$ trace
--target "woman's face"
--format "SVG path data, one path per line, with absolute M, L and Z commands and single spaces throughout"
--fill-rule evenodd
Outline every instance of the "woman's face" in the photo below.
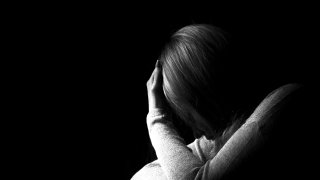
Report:
M 188 109 L 187 112 L 191 112 L 190 113 L 195 123 L 192 127 L 197 138 L 203 135 L 205 135 L 207 139 L 211 139 L 214 137 L 214 133 L 210 125 L 205 118 L 202 117 L 194 108 L 190 107 L 191 108 L 186 108 Z M 166 93 L 165 88 L 169 86 L 166 75 L 165 75 L 164 71 L 162 71 L 163 75 L 163 91 L 166 98 L 167 98 L 167 94 Z M 187 107 L 189 106 L 185 106 L 185 108 Z
M 192 116 L 193 119 L 194 117 L 195 127 L 194 129 L 197 131 L 200 131 L 197 133 L 203 134 L 208 139 L 213 139 L 215 135 L 215 134 L 210 125 L 205 118 L 202 117 L 195 109 L 191 109 L 190 112 Z

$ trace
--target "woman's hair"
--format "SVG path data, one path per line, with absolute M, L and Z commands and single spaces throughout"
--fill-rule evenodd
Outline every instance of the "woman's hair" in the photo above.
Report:
M 170 40 L 165 46 L 160 55 L 160 61 L 162 65 L 164 78 L 163 87 L 165 96 L 170 106 L 174 113 L 195 131 L 197 120 L 193 118 L 190 112 L 195 111 L 204 118 L 214 131 L 216 137 L 222 134 L 225 129 L 230 125 L 231 121 L 230 112 L 224 98 L 223 75 L 223 65 L 228 59 L 228 41 L 229 37 L 222 29 L 209 25 L 200 24 L 196 25 L 191 25 L 184 27 L 176 32 L 171 36 Z

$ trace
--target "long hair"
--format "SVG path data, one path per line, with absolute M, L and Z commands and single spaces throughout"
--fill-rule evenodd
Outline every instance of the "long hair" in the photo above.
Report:
M 166 98 L 170 106 L 174 113 L 195 131 L 197 131 L 195 124 L 197 124 L 197 119 L 193 118 L 190 112 L 194 110 L 203 117 L 211 127 L 214 132 L 214 138 L 222 135 L 225 131 L 228 126 L 229 128 L 232 120 L 230 110 L 225 100 L 224 88 L 222 83 L 223 75 L 223 63 L 228 59 L 228 42 L 229 36 L 220 28 L 204 24 L 192 25 L 184 27 L 176 32 L 171 36 L 170 40 L 165 46 L 160 55 L 160 61 L 162 65 L 163 73 L 163 90 Z M 235 125 L 228 129 L 234 129 Z

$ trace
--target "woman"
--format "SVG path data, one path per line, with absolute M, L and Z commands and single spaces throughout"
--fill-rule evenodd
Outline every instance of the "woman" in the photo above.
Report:
M 228 43 L 226 34 L 219 28 L 208 25 L 190 25 L 179 30 L 172 36 L 170 41 L 165 47 L 147 84 L 149 108 L 149 112 L 147 116 L 147 124 L 150 138 L 158 159 L 144 167 L 134 175 L 132 179 L 212 179 L 224 177 L 227 172 L 240 162 L 251 149 L 258 144 L 261 134 L 260 129 L 273 120 L 269 114 L 276 113 L 280 103 L 294 90 L 298 89 L 299 85 L 291 84 L 282 87 L 269 94 L 254 111 L 248 119 L 236 118 L 228 105 L 227 99 L 228 95 L 225 91 L 225 83 L 221 80 L 223 75 L 219 68 L 228 58 Z M 173 113 L 193 129 L 196 140 L 187 146 L 175 129 L 171 120 Z

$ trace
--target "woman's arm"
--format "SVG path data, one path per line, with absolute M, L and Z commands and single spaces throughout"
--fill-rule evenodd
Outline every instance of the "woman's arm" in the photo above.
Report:
M 207 161 L 205 165 L 200 168 L 197 175 L 199 179 L 218 179 L 225 176 L 243 161 L 245 157 L 250 154 L 259 147 L 264 140 L 268 139 L 269 133 L 265 133 L 274 127 L 271 126 L 277 121 L 283 121 L 286 119 L 279 119 L 279 116 L 292 98 L 292 94 L 296 91 L 302 87 L 298 84 L 287 84 L 275 90 L 268 95 L 259 105 L 252 114 L 247 120 L 232 136 L 226 143 L 215 156 L 212 160 Z M 255 166 L 262 166 L 262 164 L 258 164 Z
M 166 115 L 165 108 L 165 98 L 163 93 L 162 84 L 162 72 L 161 67 L 158 60 L 156 66 L 150 78 L 147 83 L 148 96 L 149 108 L 149 112 L 147 116 L 147 123 L 149 134 L 151 141 L 156 153 L 159 162 L 164 173 L 168 179 L 192 179 L 196 173 L 199 169 L 204 163 L 199 160 L 186 145 L 184 141 L 178 134 L 175 130 L 172 123 L 170 121 L 169 116 Z
M 161 95 L 154 92 L 161 92 L 161 90 L 153 87 L 161 87 L 161 71 L 157 67 L 147 84 L 148 89 L 149 107 L 149 113 L 147 117 L 147 122 L 150 138 L 157 155 L 158 160 L 164 173 L 168 179 L 209 179 L 222 177 L 227 171 L 237 164 L 252 147 L 256 145 L 260 138 L 260 132 L 261 128 L 268 124 L 272 123 L 275 113 L 278 112 L 283 101 L 286 96 L 299 87 L 296 85 L 289 85 L 281 87 L 273 92 L 260 104 L 252 115 L 247 121 L 232 137 L 224 146 L 214 158 L 206 162 L 204 162 L 194 155 L 186 145 L 183 140 L 174 129 L 172 124 L 166 115 L 161 100 Z
M 204 163 L 196 156 L 192 152 L 186 145 L 184 141 L 178 134 L 174 129 L 172 124 L 167 118 L 168 118 L 161 109 L 152 109 L 147 116 L 147 122 L 149 133 L 150 138 L 153 146 L 156 152 L 159 162 L 164 173 L 168 179 L 192 179 L 196 176 L 197 172 Z

